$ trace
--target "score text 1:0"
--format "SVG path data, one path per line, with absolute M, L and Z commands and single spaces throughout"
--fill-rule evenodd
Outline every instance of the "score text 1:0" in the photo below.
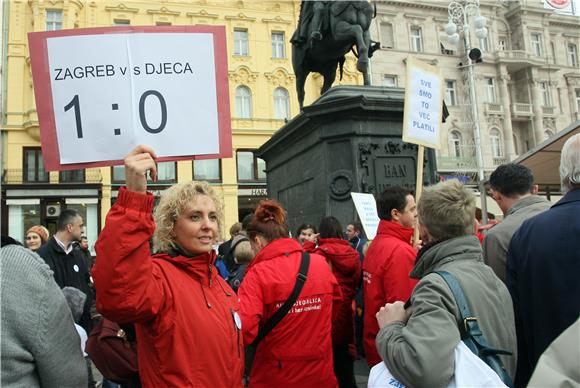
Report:
M 167 121 L 167 109 L 165 100 L 161 93 L 155 90 L 148 90 L 142 94 L 139 100 L 139 115 L 141 124 L 146 131 L 153 134 L 159 133 L 165 128 Z M 144 108 L 145 108 L 145 100 L 151 95 L 158 98 L 161 110 L 161 124 L 156 128 L 150 127 L 146 120 Z M 69 111 L 72 107 L 74 110 L 76 127 L 78 139 L 83 137 L 80 102 L 78 95 L 75 95 L 69 103 L 64 108 L 65 113 Z M 120 128 L 115 128 L 114 131 L 115 135 L 120 135 Z M 112 110 L 118 110 L 118 104 L 112 104 Z

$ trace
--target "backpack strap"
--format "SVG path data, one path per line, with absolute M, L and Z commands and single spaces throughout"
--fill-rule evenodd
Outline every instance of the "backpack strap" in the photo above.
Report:
M 465 338 L 471 337 L 476 344 L 477 344 L 482 355 L 493 354 L 500 354 L 511 355 L 512 352 L 507 351 L 490 347 L 485 338 L 479 326 L 478 318 L 473 315 L 472 314 L 466 298 L 460 285 L 456 278 L 450 273 L 446 271 L 433 271 L 437 274 L 442 277 L 449 287 L 454 297 L 459 310 L 460 317 L 462 324 L 460 331 L 465 334 Z
M 310 255 L 306 252 L 302 252 L 302 257 L 294 288 L 290 296 L 285 302 L 267 322 L 260 328 L 257 336 L 250 346 L 257 347 L 258 343 L 284 318 L 296 301 L 306 281 L 310 262 Z

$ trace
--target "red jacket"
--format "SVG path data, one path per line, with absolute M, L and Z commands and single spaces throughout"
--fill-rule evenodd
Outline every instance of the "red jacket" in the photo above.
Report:
M 363 267 L 364 319 L 364 349 L 368 365 L 373 366 L 382 361 L 376 350 L 375 339 L 379 329 L 375 314 L 387 303 L 398 301 L 407 302 L 418 280 L 410 278 L 410 273 L 413 268 L 417 253 L 410 243 L 414 229 L 401 226 L 398 222 L 381 220 L 379 224 L 376 237 L 372 242 L 365 256 Z
M 153 196 L 121 190 L 117 201 L 108 214 L 106 224 L 96 244 L 97 257 L 93 272 L 97 297 L 97 309 L 107 318 L 120 323 L 134 322 L 136 328 L 140 376 L 144 387 L 242 387 L 244 353 L 241 331 L 234 323 L 234 312 L 240 311 L 236 295 L 219 275 L 214 265 L 215 252 L 192 257 L 164 254 L 150 255 L 149 242 L 155 227 L 151 214 L 153 203 Z
M 318 255 L 312 253 L 306 282 L 294 306 L 278 324 L 258 345 L 250 378 L 250 387 L 336 387 L 337 383 L 333 370 L 331 331 L 331 321 L 333 300 L 340 298 L 340 291 L 325 259 Z M 265 323 L 289 297 L 294 287 L 301 259 L 302 246 L 295 240 L 288 238 L 273 240 L 258 253 L 249 266 L 238 292 L 240 300 L 244 342 L 246 346 L 250 345 L 257 335 L 259 326 Z
M 354 314 L 352 303 L 360 283 L 361 273 L 361 265 L 359 253 L 353 249 L 348 241 L 334 238 L 318 239 L 318 246 L 308 240 L 304 245 L 304 250 L 322 255 L 327 259 L 331 266 L 332 272 L 339 284 L 342 294 L 342 298 L 340 302 L 334 306 L 332 332 L 333 345 L 343 345 L 354 344 Z

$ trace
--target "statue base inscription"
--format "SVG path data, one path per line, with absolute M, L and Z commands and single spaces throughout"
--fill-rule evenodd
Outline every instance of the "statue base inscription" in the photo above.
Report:
M 416 178 L 418 146 L 401 141 L 404 98 L 404 89 L 367 86 L 338 86 L 331 89 L 315 102 L 281 128 L 255 154 L 266 161 L 269 196 L 283 203 L 288 213 L 288 221 L 292 231 L 302 223 L 318 223 L 323 216 L 330 215 L 335 216 L 343 226 L 357 217 L 350 192 L 363 192 L 372 193 L 376 196 L 389 186 L 401 186 L 414 191 Z M 437 179 L 434 150 L 426 150 L 423 180 L 425 185 L 435 183 Z

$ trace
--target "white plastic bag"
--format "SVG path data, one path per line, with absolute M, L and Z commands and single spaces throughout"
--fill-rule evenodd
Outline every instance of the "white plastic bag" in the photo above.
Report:
M 467 347 L 461 340 L 455 349 L 455 372 L 447 388 L 472 387 L 506 387 L 505 385 L 496 373 Z M 395 378 L 389 371 L 384 362 L 382 362 L 372 367 L 370 373 L 368 383 L 368 388 L 404 388 L 404 385 Z

